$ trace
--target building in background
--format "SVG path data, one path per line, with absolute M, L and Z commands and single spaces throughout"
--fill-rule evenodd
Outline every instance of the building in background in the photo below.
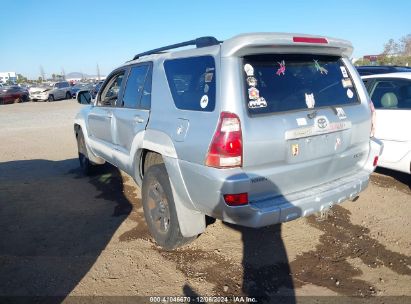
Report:
M 7 83 L 16 83 L 17 81 L 17 76 L 16 72 L 0 72 L 0 83 L 6 84 Z

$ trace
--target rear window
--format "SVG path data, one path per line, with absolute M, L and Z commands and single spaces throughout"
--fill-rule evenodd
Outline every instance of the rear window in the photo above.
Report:
M 165 61 L 164 65 L 167 78 L 174 102 L 177 108 L 185 110 L 204 111 L 213 111 L 215 107 L 215 98 L 216 90 L 215 85 L 216 81 L 215 64 L 213 56 L 202 56 L 200 57 L 194 57 L 169 60 Z
M 411 109 L 411 80 L 394 78 L 395 79 L 377 79 L 372 87 L 370 95 L 376 109 Z
M 358 96 L 352 80 L 340 57 L 330 56 L 298 55 L 291 54 L 289 55 L 259 55 L 245 57 L 243 67 L 247 104 L 250 114 L 272 113 L 332 106 L 354 104 L 359 102 Z

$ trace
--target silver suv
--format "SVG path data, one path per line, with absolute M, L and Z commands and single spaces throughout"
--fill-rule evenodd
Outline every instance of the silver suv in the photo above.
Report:
M 71 99 L 70 84 L 66 81 L 62 81 L 60 82 L 54 82 L 45 84 L 35 87 L 30 88 L 29 92 L 31 101 L 52 101 L 60 99 Z
M 146 221 L 153 238 L 164 248 L 171 249 L 183 245 L 204 231 L 206 226 L 205 215 L 231 223 L 252 227 L 260 227 L 288 221 L 317 212 L 324 211 L 348 199 L 355 199 L 368 184 L 370 174 L 375 168 L 383 145 L 372 137 L 372 109 L 369 97 L 357 72 L 348 59 L 352 52 L 352 46 L 349 42 L 332 38 L 280 33 L 257 33 L 240 35 L 222 42 L 212 37 L 204 37 L 142 53 L 112 72 L 107 78 L 96 98 L 92 101 L 89 92 L 80 92 L 77 98 L 80 103 L 92 103 L 83 108 L 76 117 L 74 126 L 81 166 L 87 174 L 93 166 L 106 161 L 131 175 L 142 189 L 142 200 Z M 195 48 L 169 52 L 164 51 L 195 44 Z

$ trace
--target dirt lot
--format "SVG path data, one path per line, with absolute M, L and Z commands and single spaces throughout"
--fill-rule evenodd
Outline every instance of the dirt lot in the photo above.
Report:
M 0 295 L 55 295 L 59 296 L 76 295 L 275 295 L 359 295 L 368 296 L 411 295 L 411 179 L 407 176 L 386 171 L 373 175 L 369 187 L 356 202 L 348 202 L 334 208 L 328 219 L 320 221 L 312 216 L 265 229 L 255 230 L 225 224 L 219 221 L 211 222 L 205 233 L 189 246 L 173 252 L 166 252 L 157 247 L 149 237 L 143 217 L 139 190 L 130 177 L 105 164 L 90 177 L 82 177 L 78 169 L 77 152 L 72 127 L 72 120 L 80 106 L 73 100 L 50 103 L 29 103 L 0 106 Z

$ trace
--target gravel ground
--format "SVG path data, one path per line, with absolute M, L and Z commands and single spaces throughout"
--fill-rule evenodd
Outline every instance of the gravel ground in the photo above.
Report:
M 357 201 L 334 207 L 326 220 L 310 217 L 258 230 L 229 225 L 218 221 L 211 221 L 205 233 L 189 246 L 172 252 L 167 252 L 156 246 L 148 234 L 142 212 L 140 190 L 128 176 L 109 165 L 102 166 L 90 177 L 83 177 L 78 168 L 77 152 L 72 125 L 73 117 L 80 107 L 73 99 L 49 103 L 27 103 L 0 106 L 0 296 L 56 296 L 97 295 L 101 296 L 168 295 L 231 295 L 270 296 L 274 295 L 301 296 L 347 296 L 356 295 L 368 297 L 402 295 L 411 296 L 411 178 L 385 169 L 373 174 L 370 185 Z

